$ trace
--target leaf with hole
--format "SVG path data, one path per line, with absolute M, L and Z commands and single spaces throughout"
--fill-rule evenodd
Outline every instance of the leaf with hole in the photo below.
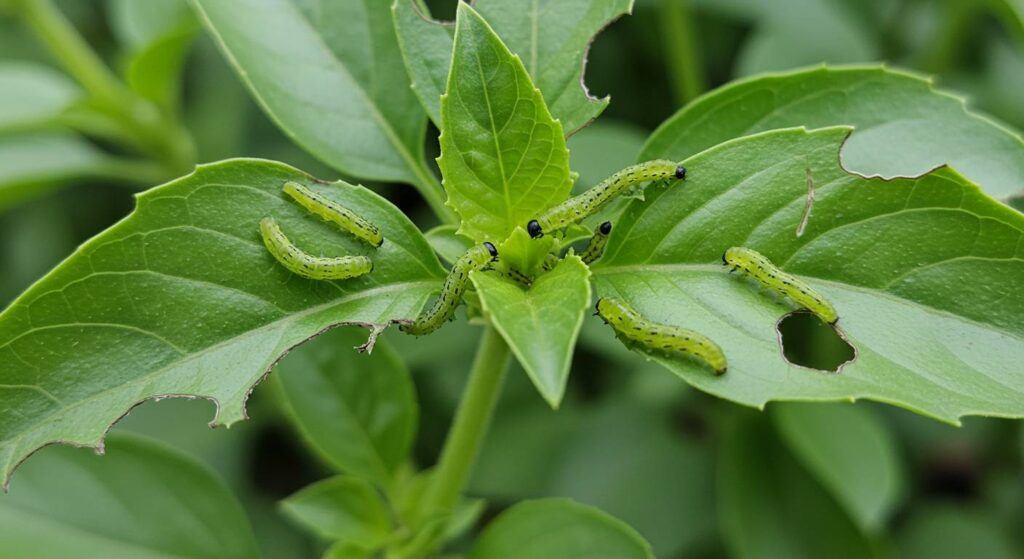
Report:
M 17 464 L 40 446 L 54 442 L 98 446 L 109 425 L 140 401 L 157 396 L 184 395 L 210 398 L 218 403 L 214 424 L 229 425 L 244 418 L 244 405 L 250 391 L 285 351 L 334 325 L 380 323 L 416 315 L 445 275 L 428 244 L 412 223 L 392 205 L 367 189 L 342 182 L 323 183 L 283 164 L 259 160 L 234 160 L 199 167 L 194 173 L 140 195 L 136 210 L 121 222 L 92 239 L 0 313 L 0 391 L 6 404 L 0 411 L 0 472 L 5 481 Z M 336 282 L 303 280 L 279 266 L 259 241 L 258 222 L 267 215 L 276 218 L 311 250 L 329 255 L 373 253 L 374 272 L 360 278 Z M 337 232 L 330 225 L 308 214 L 285 197 L 280 190 L 285 181 L 297 181 L 353 209 L 380 226 L 388 240 L 379 250 Z
M 836 156 L 850 131 L 847 127 L 816 130 L 789 129 L 757 134 L 719 145 L 685 161 L 690 174 L 682 187 L 651 191 L 644 202 L 634 202 L 615 225 L 603 258 L 592 267 L 597 295 L 622 298 L 651 320 L 695 330 L 713 339 L 727 355 L 729 372 L 717 378 L 681 359 L 653 358 L 698 388 L 740 403 L 759 407 L 772 400 L 846 400 L 866 398 L 898 405 L 950 422 L 968 413 L 1020 418 L 1024 413 L 1024 378 L 1019 373 L 1024 354 L 1024 250 L 1024 216 L 995 201 L 950 168 L 915 179 L 869 180 L 844 172 Z M 853 360 L 835 374 L 801 367 L 785 361 L 775 323 L 794 307 L 750 288 L 744 279 L 728 274 L 720 259 L 729 246 L 747 246 L 764 254 L 783 270 L 800 278 L 829 300 L 839 312 L 838 330 L 857 351 Z M 812 170 L 816 185 L 814 211 L 802 236 L 795 235 L 805 206 L 807 168 Z

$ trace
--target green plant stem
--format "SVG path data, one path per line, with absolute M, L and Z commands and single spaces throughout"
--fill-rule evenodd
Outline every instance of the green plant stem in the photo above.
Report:
M 422 161 L 416 170 L 419 181 L 415 185 L 430 207 L 444 224 L 451 225 L 458 225 L 459 220 L 451 208 L 445 204 L 445 194 L 442 185 L 435 177 L 433 173 Z
M 179 125 L 169 120 L 151 103 L 131 92 L 101 60 L 50 0 L 14 0 L 24 20 L 65 70 L 79 82 L 92 98 L 90 108 L 110 116 L 116 125 L 123 129 L 123 136 L 135 147 L 159 160 L 164 166 L 168 175 L 175 176 L 189 172 L 194 164 L 194 147 L 188 133 Z
M 696 44 L 696 30 L 692 18 L 692 10 L 688 0 L 659 0 L 659 11 L 658 18 L 662 37 L 661 41 L 666 61 L 667 68 L 673 91 L 673 96 L 679 105 L 684 105 L 698 96 L 706 90 L 707 86 L 704 76 L 703 66 Z
M 470 475 L 482 442 L 489 426 L 509 362 L 509 348 L 496 329 L 489 325 L 484 331 L 467 383 L 452 426 L 449 432 L 429 491 L 426 497 L 426 510 L 443 513 L 452 511 L 458 502 Z

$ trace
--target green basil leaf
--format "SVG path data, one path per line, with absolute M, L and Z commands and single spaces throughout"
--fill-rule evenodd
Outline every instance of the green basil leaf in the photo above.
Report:
M 0 313 L 0 391 L 6 404 L 0 410 L 0 472 L 5 481 L 18 463 L 39 447 L 56 441 L 96 447 L 110 424 L 143 399 L 160 396 L 186 395 L 210 398 L 219 404 L 214 424 L 229 425 L 244 418 L 244 403 L 253 385 L 261 379 L 282 354 L 303 341 L 335 325 L 378 323 L 415 316 L 438 286 L 444 272 L 420 232 L 397 208 L 367 189 L 340 182 L 326 184 L 284 164 L 260 160 L 234 160 L 199 167 L 194 173 L 141 194 L 133 214 L 88 242 Z M 372 257 L 375 270 L 365 277 L 335 282 L 305 280 L 288 272 L 270 256 L 260 239 L 257 223 L 265 216 L 274 216 L 291 239 L 314 255 L 366 254 Z M 306 212 L 280 192 L 285 181 L 298 181 L 336 200 L 378 225 L 386 239 L 376 250 Z
M 345 328 L 329 332 L 309 342 L 288 355 L 276 369 L 290 414 L 309 443 L 327 462 L 341 471 L 370 480 L 387 488 L 397 468 L 406 461 L 415 435 L 418 411 L 411 379 L 398 355 L 385 344 L 378 343 L 371 355 L 360 354 L 350 349 L 366 340 L 366 331 L 354 328 Z
M 651 357 L 700 389 L 740 403 L 759 407 L 772 400 L 847 400 L 865 398 L 899 405 L 952 423 L 967 413 L 1017 417 L 1024 413 L 1024 378 L 1019 373 L 1024 356 L 1024 243 L 1024 216 L 993 200 L 953 170 L 943 169 L 917 179 L 867 180 L 847 173 L 837 164 L 837 154 L 850 129 L 832 128 L 810 132 L 800 129 L 778 130 L 725 143 L 687 160 L 688 180 L 664 189 L 648 188 L 646 202 L 634 202 L 613 229 L 604 257 L 592 267 L 597 293 L 622 298 L 653 320 L 700 331 L 721 345 L 729 361 L 729 372 L 717 377 L 681 357 Z M 803 368 L 785 361 L 775 324 L 790 308 L 728 272 L 720 258 L 730 246 L 747 246 L 764 254 L 784 270 L 799 276 L 834 304 L 840 317 L 838 328 L 858 354 L 836 374 Z M 802 237 L 795 233 L 804 213 L 808 169 L 814 179 L 816 202 Z
M 540 212 L 564 200 L 572 187 L 561 124 L 552 118 L 539 91 L 535 88 L 518 56 L 513 55 L 479 14 L 466 4 L 460 1 L 448 87 L 441 104 L 441 156 L 438 161 L 449 198 L 447 203 L 463 218 L 458 233 L 476 240 L 497 242 L 504 239 L 516 226 L 523 226 Z

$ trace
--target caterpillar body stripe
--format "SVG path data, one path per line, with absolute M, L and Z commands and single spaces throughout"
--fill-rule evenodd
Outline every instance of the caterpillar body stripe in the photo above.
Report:
M 268 251 L 280 264 L 293 273 L 309 279 L 320 280 L 332 280 L 353 278 L 369 273 L 373 269 L 372 261 L 365 256 L 321 257 L 311 256 L 294 245 L 284 234 L 273 218 L 267 217 L 260 221 L 261 236 Z
M 723 255 L 723 262 L 733 270 L 738 271 L 754 280 L 763 286 L 788 298 L 830 324 L 834 324 L 839 318 L 835 309 L 827 300 L 798 278 L 779 269 L 766 257 L 752 249 L 741 247 L 730 247 Z
M 445 280 L 438 298 L 430 308 L 425 310 L 412 322 L 400 325 L 400 330 L 406 333 L 418 336 L 426 335 L 434 331 L 453 317 L 455 310 L 461 302 L 468 285 L 470 271 L 484 269 L 498 258 L 498 251 L 492 243 L 485 242 L 471 248 L 456 260 L 451 270 Z
M 654 160 L 628 167 L 612 175 L 594 187 L 548 210 L 527 224 L 527 231 L 532 238 L 538 238 L 546 233 L 560 230 L 593 214 L 610 201 L 634 185 L 652 181 L 683 180 L 686 175 L 686 168 L 674 162 L 666 160 Z
M 595 228 L 593 237 L 590 240 L 581 255 L 582 261 L 588 265 L 596 261 L 602 256 L 612 228 L 611 221 L 605 221 Z
M 296 182 L 290 181 L 285 183 L 283 191 L 309 212 L 337 225 L 343 230 L 348 232 L 375 247 L 379 247 L 383 242 L 383 237 L 380 231 L 376 226 L 347 208 Z
M 706 336 L 688 329 L 656 323 L 645 318 L 624 302 L 613 298 L 602 298 L 597 301 L 596 307 L 597 315 L 613 328 L 619 338 L 651 350 L 682 354 L 688 356 L 709 367 L 719 376 L 727 371 L 727 360 L 721 348 Z

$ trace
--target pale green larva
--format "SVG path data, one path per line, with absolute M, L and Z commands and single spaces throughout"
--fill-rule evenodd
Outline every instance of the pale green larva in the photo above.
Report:
M 532 238 L 538 238 L 547 233 L 558 231 L 591 215 L 617 196 L 633 186 L 652 181 L 681 180 L 686 178 L 686 168 L 677 163 L 666 160 L 654 160 L 628 167 L 612 175 L 594 187 L 548 210 L 527 224 L 527 231 Z
M 723 261 L 726 265 L 752 279 L 764 287 L 785 296 L 830 324 L 834 324 L 839 318 L 835 309 L 827 300 L 798 278 L 781 270 L 763 255 L 751 249 L 742 247 L 733 247 L 726 250 L 723 256 Z
M 285 183 L 283 191 L 309 212 L 337 225 L 343 230 L 348 232 L 375 247 L 379 247 L 383 242 L 383 237 L 380 231 L 376 226 L 347 208 L 296 182 L 290 181 Z
M 612 228 L 611 221 L 605 221 L 595 228 L 593 236 L 580 256 L 583 262 L 588 265 L 598 260 L 602 256 Z
M 727 360 L 720 347 L 704 335 L 687 329 L 656 323 L 645 318 L 624 302 L 613 298 L 602 298 L 597 301 L 596 310 L 598 315 L 616 331 L 617 336 L 628 342 L 640 345 L 648 350 L 682 354 L 688 356 L 709 367 L 719 376 L 727 371 Z
M 424 311 L 413 321 L 399 325 L 400 330 L 409 334 L 420 336 L 433 332 L 453 317 L 456 309 L 461 302 L 468 285 L 470 271 L 483 270 L 498 258 L 498 252 L 495 246 L 488 241 L 471 248 L 456 260 L 444 283 L 440 294 L 432 306 Z
M 291 272 L 306 278 L 318 280 L 333 280 L 354 278 L 369 273 L 373 267 L 371 259 L 364 256 L 316 257 L 306 253 L 294 245 L 284 234 L 273 218 L 268 217 L 261 220 L 260 229 L 265 246 L 272 256 L 283 266 Z

